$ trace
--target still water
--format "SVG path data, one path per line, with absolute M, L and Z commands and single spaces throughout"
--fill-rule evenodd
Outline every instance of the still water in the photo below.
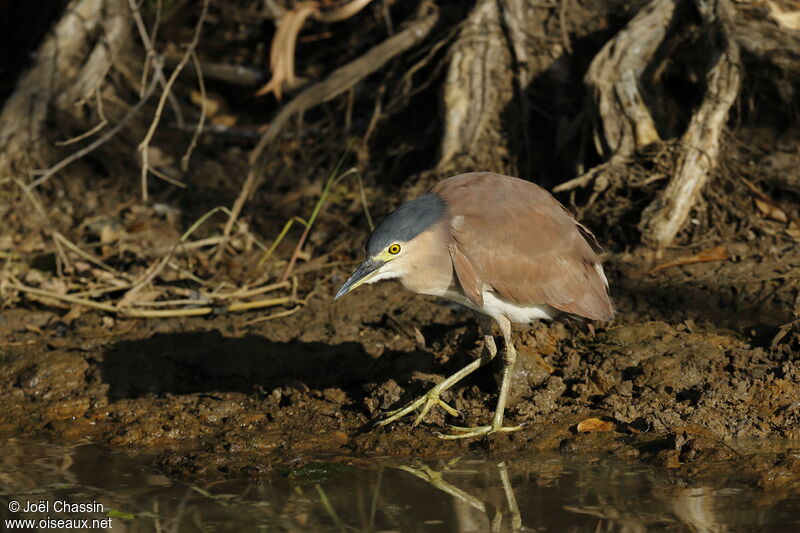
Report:
M 549 454 L 505 461 L 466 458 L 424 463 L 387 464 L 356 468 L 322 464 L 296 468 L 269 481 L 219 481 L 194 484 L 172 480 L 156 472 L 153 457 L 131 456 L 92 444 L 65 446 L 14 440 L 0 441 L 0 530 L 15 531 L 48 530 L 91 531 L 154 532 L 241 532 L 481 532 L 502 531 L 609 532 L 689 531 L 693 532 L 800 531 L 800 497 L 775 498 L 760 491 L 740 488 L 683 487 L 661 471 L 615 460 L 590 462 Z

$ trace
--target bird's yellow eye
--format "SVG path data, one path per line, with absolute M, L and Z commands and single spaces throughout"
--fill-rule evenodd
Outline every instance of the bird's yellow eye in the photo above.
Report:
M 393 255 L 395 255 L 399 253 L 401 249 L 400 245 L 395 243 L 396 244 L 392 244 L 388 249 L 388 252 Z

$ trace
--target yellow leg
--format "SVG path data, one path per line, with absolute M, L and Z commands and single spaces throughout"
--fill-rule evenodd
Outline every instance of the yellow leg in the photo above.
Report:
M 508 427 L 503 426 L 504 413 L 510 386 L 510 377 L 516 357 L 516 352 L 511 339 L 511 326 L 509 321 L 504 317 L 498 322 L 504 337 L 503 362 L 500 389 L 497 403 L 491 426 L 463 427 L 452 426 L 453 435 L 438 434 L 439 438 L 449 440 L 476 437 L 501 432 L 512 432 L 522 429 L 523 425 Z
M 490 362 L 495 357 L 497 350 L 494 340 L 491 334 L 491 323 L 489 318 L 484 315 L 477 315 L 478 322 L 484 337 L 484 348 L 480 357 L 432 388 L 425 394 L 399 409 L 385 413 L 386 418 L 378 422 L 376 426 L 385 426 L 414 411 L 421 408 L 420 413 L 411 426 L 416 427 L 424 418 L 432 407 L 439 406 L 452 416 L 460 416 L 459 412 L 441 399 L 440 395 L 461 380 L 479 368 Z

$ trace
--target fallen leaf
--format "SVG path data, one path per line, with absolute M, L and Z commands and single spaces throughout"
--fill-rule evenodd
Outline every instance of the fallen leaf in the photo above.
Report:
M 770 201 L 767 201 L 756 198 L 754 201 L 756 206 L 764 217 L 779 221 L 784 223 L 788 222 L 788 218 L 785 212 L 776 204 Z
M 61 321 L 67 326 L 71 325 L 74 320 L 81 316 L 81 314 L 87 309 L 81 306 L 75 305 L 66 314 L 61 317 Z
M 208 93 L 204 97 L 198 90 L 192 90 L 190 94 L 190 99 L 197 107 L 204 108 L 206 113 L 209 117 L 212 117 L 218 113 L 225 103 L 221 98 Z
M 228 128 L 232 127 L 236 125 L 238 121 L 238 116 L 231 114 L 224 113 L 213 117 L 211 120 L 211 124 L 218 126 L 228 127 Z
M 119 239 L 122 234 L 124 233 L 119 225 L 106 224 L 101 227 L 100 233 L 100 242 L 103 244 L 109 244 L 114 242 Z
M 594 418 L 588 418 L 578 423 L 577 430 L 579 433 L 598 432 L 608 432 L 614 430 L 614 423 L 607 421 L 592 417 Z
M 117 305 L 120 308 L 127 308 L 136 303 L 153 301 L 157 300 L 161 293 L 155 289 L 149 289 L 138 286 L 133 289 L 128 290 L 118 302 Z
M 650 275 L 662 270 L 676 266 L 686 265 L 704 262 L 720 261 L 728 259 L 727 251 L 724 245 L 719 245 L 712 248 L 704 250 L 694 255 L 680 257 L 672 261 L 667 262 L 657 266 L 645 272 L 644 275 Z
M 25 328 L 27 331 L 43 335 L 45 334 L 43 330 L 38 326 L 29 324 L 25 324 Z
M 40 287 L 44 290 L 59 295 L 66 295 L 68 291 L 67 285 L 63 279 L 59 278 L 48 278 L 41 283 Z
M 153 167 L 170 167 L 175 165 L 175 158 L 168 154 L 158 146 L 151 146 L 153 145 L 147 147 L 148 164 Z

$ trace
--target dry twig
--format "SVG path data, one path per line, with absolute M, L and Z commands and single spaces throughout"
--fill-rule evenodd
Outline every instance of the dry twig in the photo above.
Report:
M 655 273 L 668 268 L 705 262 L 723 261 L 728 259 L 727 249 L 722 244 L 689 256 L 683 256 L 671 261 L 659 265 L 645 272 L 644 275 L 651 275 Z
M 160 121 L 161 115 L 168 96 L 174 83 L 186 64 L 193 55 L 199 41 L 201 30 L 206 17 L 210 0 L 203 0 L 202 9 L 195 27 L 192 39 L 188 46 L 184 55 L 165 85 L 152 121 L 147 133 L 137 149 L 141 152 L 142 165 L 141 178 L 141 192 L 143 201 L 148 201 L 147 180 L 147 174 L 149 169 L 148 154 L 148 148 L 151 140 Z
M 162 0 L 157 0 L 157 17 L 152 32 L 148 34 L 138 6 L 135 0 L 129 0 L 129 6 L 143 45 L 147 53 L 147 59 L 144 64 L 140 85 L 143 89 L 151 61 L 154 71 L 154 76 L 164 91 L 166 84 L 166 77 L 163 71 L 163 59 L 156 51 L 154 47 L 154 40 L 157 35 L 157 30 L 160 22 L 161 8 Z M 179 104 L 173 94 L 169 91 L 168 98 L 176 117 L 176 121 L 183 126 L 183 115 Z

